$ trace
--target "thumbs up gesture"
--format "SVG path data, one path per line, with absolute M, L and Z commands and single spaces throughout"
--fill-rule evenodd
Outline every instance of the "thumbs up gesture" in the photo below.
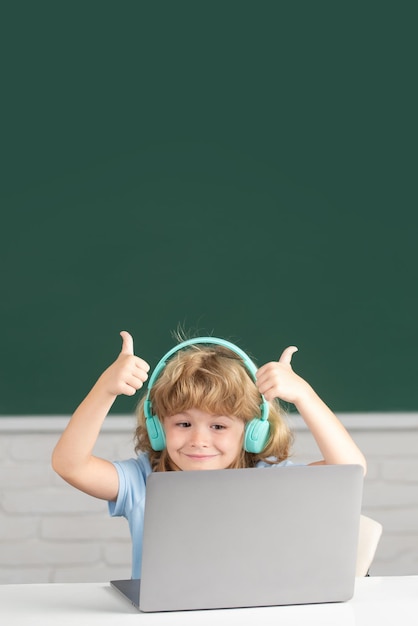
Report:
M 310 388 L 308 383 L 294 372 L 291 363 L 293 355 L 298 349 L 294 346 L 289 346 L 283 352 L 278 361 L 270 362 L 262 366 L 257 372 L 256 377 L 258 389 L 265 397 L 269 401 L 279 398 L 286 402 L 290 402 L 296 404 L 306 390 Z
M 121 351 L 116 360 L 109 368 L 107 368 L 100 378 L 102 384 L 110 395 L 122 395 L 133 396 L 137 390 L 141 388 L 148 377 L 149 365 L 145 361 L 134 354 L 134 345 L 132 336 L 126 331 L 121 331 L 122 343 Z

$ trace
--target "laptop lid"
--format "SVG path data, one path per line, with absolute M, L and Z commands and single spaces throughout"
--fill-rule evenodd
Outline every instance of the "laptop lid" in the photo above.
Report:
M 294 466 L 276 468 L 152 473 L 148 478 L 143 541 L 142 577 L 140 585 L 135 580 L 121 589 L 120 581 L 111 581 L 124 594 L 128 585 L 131 593 L 130 600 L 143 611 L 171 611 L 332 602 L 349 600 L 354 592 L 356 557 L 363 482 L 363 469 L 356 465 Z

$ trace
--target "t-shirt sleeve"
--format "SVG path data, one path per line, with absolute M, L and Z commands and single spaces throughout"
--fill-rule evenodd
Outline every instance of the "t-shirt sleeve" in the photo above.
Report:
M 109 512 L 111 516 L 122 516 L 128 518 L 135 505 L 143 504 L 145 498 L 146 482 L 146 478 L 150 471 L 149 465 L 140 458 L 121 461 L 115 461 L 114 465 L 118 473 L 119 485 L 118 493 L 116 501 L 108 503 Z
M 257 463 L 256 467 L 259 468 L 272 468 L 272 469 L 289 466 L 296 466 L 305 465 L 301 463 L 295 463 L 292 461 L 288 459 L 285 460 L 277 463 L 269 463 L 265 461 L 262 460 Z M 274 458 L 269 460 L 274 461 Z

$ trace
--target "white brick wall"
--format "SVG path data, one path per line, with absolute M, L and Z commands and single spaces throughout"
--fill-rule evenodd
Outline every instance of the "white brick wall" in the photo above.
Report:
M 67 421 L 65 417 L 15 417 L 0 419 L 0 583 L 29 582 L 90 582 L 130 576 L 131 548 L 128 526 L 125 520 L 108 516 L 106 503 L 76 491 L 55 475 L 50 466 L 51 452 Z M 376 575 L 395 575 L 418 574 L 418 414 L 404 415 L 342 415 L 341 419 L 367 457 L 369 467 L 364 489 L 363 512 L 383 523 L 383 535 L 370 573 Z M 112 459 L 128 458 L 132 453 L 133 418 L 113 416 L 107 419 L 95 451 L 99 455 Z M 305 462 L 319 458 L 316 446 L 300 418 L 292 418 L 292 424 L 296 432 L 295 459 Z

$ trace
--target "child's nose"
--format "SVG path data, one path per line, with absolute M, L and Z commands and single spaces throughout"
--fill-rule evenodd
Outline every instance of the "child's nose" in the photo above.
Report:
M 192 445 L 197 446 L 207 446 L 208 444 L 208 434 L 206 430 L 202 428 L 194 428 L 192 429 L 191 430 L 191 437 L 190 441 Z

